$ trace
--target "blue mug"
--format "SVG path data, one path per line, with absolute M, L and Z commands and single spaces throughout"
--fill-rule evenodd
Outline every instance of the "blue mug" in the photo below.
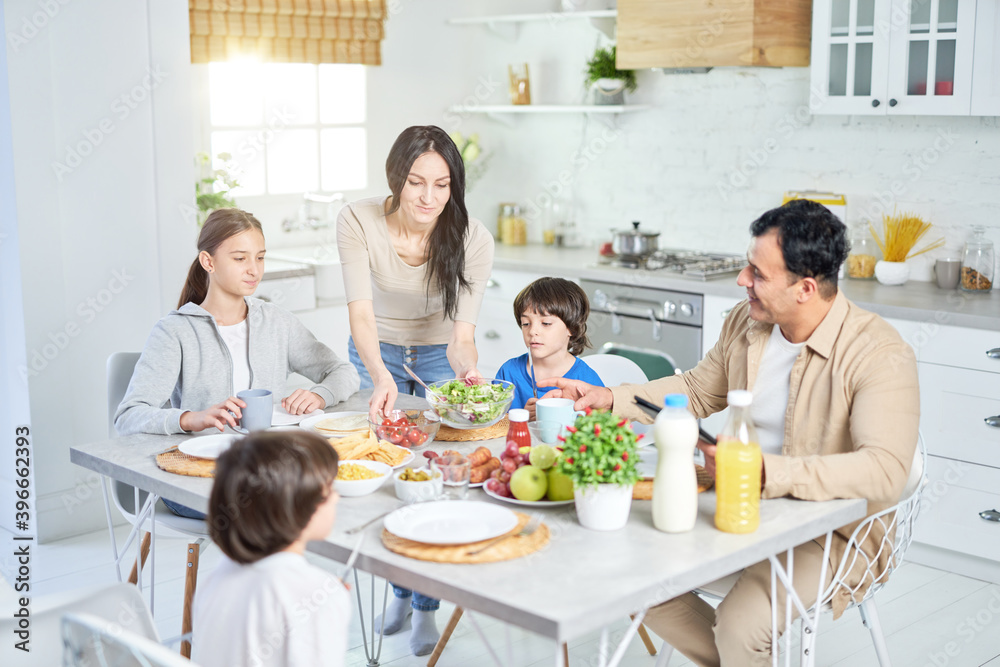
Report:
M 240 426 L 233 429 L 240 433 L 247 434 L 251 432 L 270 428 L 273 414 L 273 400 L 271 391 L 262 389 L 252 389 L 239 392 L 236 396 L 247 405 L 241 411 Z
M 542 442 L 554 442 L 562 428 L 573 424 L 578 416 L 584 413 L 579 411 L 573 411 L 574 400 L 566 398 L 542 398 L 536 402 L 536 421 L 546 423 L 541 433 Z

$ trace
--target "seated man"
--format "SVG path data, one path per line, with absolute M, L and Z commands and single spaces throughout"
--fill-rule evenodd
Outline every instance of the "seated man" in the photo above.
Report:
M 736 282 L 747 290 L 748 300 L 735 307 L 725 322 L 719 341 L 698 366 L 680 375 L 656 380 L 644 385 L 600 389 L 575 380 L 546 379 L 539 383 L 560 387 L 549 394 L 574 398 L 577 410 L 588 406 L 609 409 L 627 418 L 649 420 L 631 401 L 635 393 L 659 404 L 665 394 L 683 392 L 688 396 L 691 411 L 700 418 L 725 409 L 728 390 L 749 389 L 754 393 L 753 415 L 763 453 L 762 498 L 790 497 L 819 501 L 838 498 L 867 498 L 869 515 L 897 503 L 908 477 L 917 440 L 919 405 L 917 370 L 913 351 L 885 320 L 854 305 L 837 290 L 837 271 L 849 252 L 845 227 L 828 209 L 808 200 L 796 200 L 764 214 L 752 224 L 748 263 Z M 770 665 L 771 639 L 770 565 L 766 560 L 747 568 L 717 611 L 691 592 L 649 610 L 644 623 L 698 665 Z M 794 584 L 807 607 L 815 601 L 823 551 L 822 539 L 798 546 L 794 553 Z M 838 528 L 833 538 L 831 564 L 838 564 L 856 523 Z M 874 531 L 862 547 L 869 557 L 883 565 L 890 555 L 877 549 L 882 536 Z M 847 590 L 840 590 L 832 603 L 837 618 L 850 601 Z M 845 577 L 850 584 L 862 583 L 864 566 L 862 562 Z M 710 471 L 714 469 L 714 447 L 700 442 Z M 779 631 L 784 632 L 784 614 L 779 614 Z M 786 595 L 779 582 L 778 600 Z

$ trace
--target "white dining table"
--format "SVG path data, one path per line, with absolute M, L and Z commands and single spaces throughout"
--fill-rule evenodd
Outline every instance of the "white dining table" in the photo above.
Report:
M 413 559 L 388 550 L 381 541 L 382 521 L 375 521 L 358 534 L 346 534 L 347 530 L 400 506 L 390 481 L 368 496 L 340 499 L 336 525 L 326 540 L 309 543 L 309 551 L 343 564 L 362 539 L 356 568 L 435 598 L 448 600 L 470 612 L 479 612 L 554 640 L 556 667 L 564 663 L 560 644 L 601 630 L 598 664 L 617 664 L 633 637 L 646 609 L 766 559 L 779 566 L 776 556 L 810 540 L 826 537 L 835 529 L 866 516 L 866 500 L 854 499 L 813 502 L 785 498 L 762 501 L 760 528 L 746 536 L 724 533 L 713 527 L 715 493 L 700 493 L 697 523 L 692 532 L 666 534 L 653 528 L 650 501 L 633 501 L 628 523 L 622 530 L 603 532 L 585 529 L 577 522 L 572 504 L 555 507 L 518 507 L 490 497 L 480 489 L 470 489 L 469 498 L 503 505 L 517 511 L 539 512 L 550 531 L 550 542 L 539 551 L 513 560 L 481 564 L 447 564 Z M 71 447 L 71 461 L 92 471 L 205 512 L 212 480 L 167 473 L 156 466 L 154 455 L 192 436 L 135 435 Z M 433 442 L 430 449 L 470 452 L 482 444 L 499 454 L 504 445 L 503 438 L 474 442 Z M 607 628 L 631 615 L 635 618 L 611 652 Z M 367 410 L 367 394 L 362 392 L 327 411 Z M 401 395 L 398 407 L 419 407 L 420 400 Z M 777 577 L 790 579 L 789 573 L 775 572 Z

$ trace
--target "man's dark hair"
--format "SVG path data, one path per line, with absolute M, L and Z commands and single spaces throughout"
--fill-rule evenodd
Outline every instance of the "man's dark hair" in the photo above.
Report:
M 298 539 L 319 506 L 327 497 L 337 472 L 338 455 L 328 441 L 315 434 L 299 430 L 273 432 L 258 432 L 237 440 L 217 459 L 214 482 L 209 501 L 207 520 L 210 537 L 230 559 L 243 564 L 252 563 L 284 549 Z
M 753 237 L 759 237 L 773 229 L 777 229 L 777 239 L 788 271 L 799 278 L 812 277 L 818 282 L 820 297 L 830 299 L 836 294 L 839 268 L 848 256 L 849 246 L 846 227 L 840 219 L 824 206 L 811 200 L 797 199 L 766 212 L 751 224 L 750 230 Z

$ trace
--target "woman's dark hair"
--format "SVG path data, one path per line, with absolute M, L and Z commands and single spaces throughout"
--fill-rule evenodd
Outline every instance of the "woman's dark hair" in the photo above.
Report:
M 586 335 L 589 312 L 589 300 L 583 289 L 572 281 L 560 278 L 544 277 L 535 281 L 523 289 L 515 298 L 513 307 L 515 319 L 520 326 L 521 317 L 527 312 L 533 311 L 542 315 L 555 316 L 562 320 L 570 332 L 569 351 L 574 356 L 580 355 L 590 344 Z
M 459 150 L 447 133 L 437 126 L 410 126 L 398 136 L 390 151 L 386 161 L 386 172 L 388 184 L 392 193 L 392 200 L 387 216 L 399 210 L 401 193 L 413 164 L 421 156 L 432 151 L 441 156 L 448 166 L 450 174 L 450 197 L 435 225 L 427 244 L 427 294 L 435 284 L 443 296 L 445 318 L 453 318 L 457 310 L 459 289 L 471 291 L 471 283 L 465 276 L 465 239 L 470 221 L 464 200 L 465 180 L 465 169 Z
M 846 259 L 849 251 L 846 226 L 839 218 L 823 205 L 810 200 L 796 199 L 766 212 L 751 224 L 750 229 L 752 235 L 757 238 L 772 229 L 777 229 L 778 242 L 788 271 L 799 278 L 812 277 L 818 282 L 820 297 L 828 300 L 836 294 L 839 268 Z
M 332 446 L 320 436 L 304 431 L 259 432 L 238 440 L 217 459 L 214 482 L 209 501 L 207 519 L 210 537 L 229 558 L 238 563 L 252 563 L 284 549 L 298 539 L 321 503 L 325 501 L 337 472 L 338 457 Z
M 178 302 L 177 309 L 189 302 L 201 304 L 207 296 L 209 284 L 209 276 L 200 263 L 200 254 L 203 250 L 213 256 L 219 246 L 228 238 L 253 229 L 263 234 L 261 223 L 251 214 L 236 208 L 216 209 L 209 215 L 200 232 L 197 246 L 199 253 L 191 265 Z

